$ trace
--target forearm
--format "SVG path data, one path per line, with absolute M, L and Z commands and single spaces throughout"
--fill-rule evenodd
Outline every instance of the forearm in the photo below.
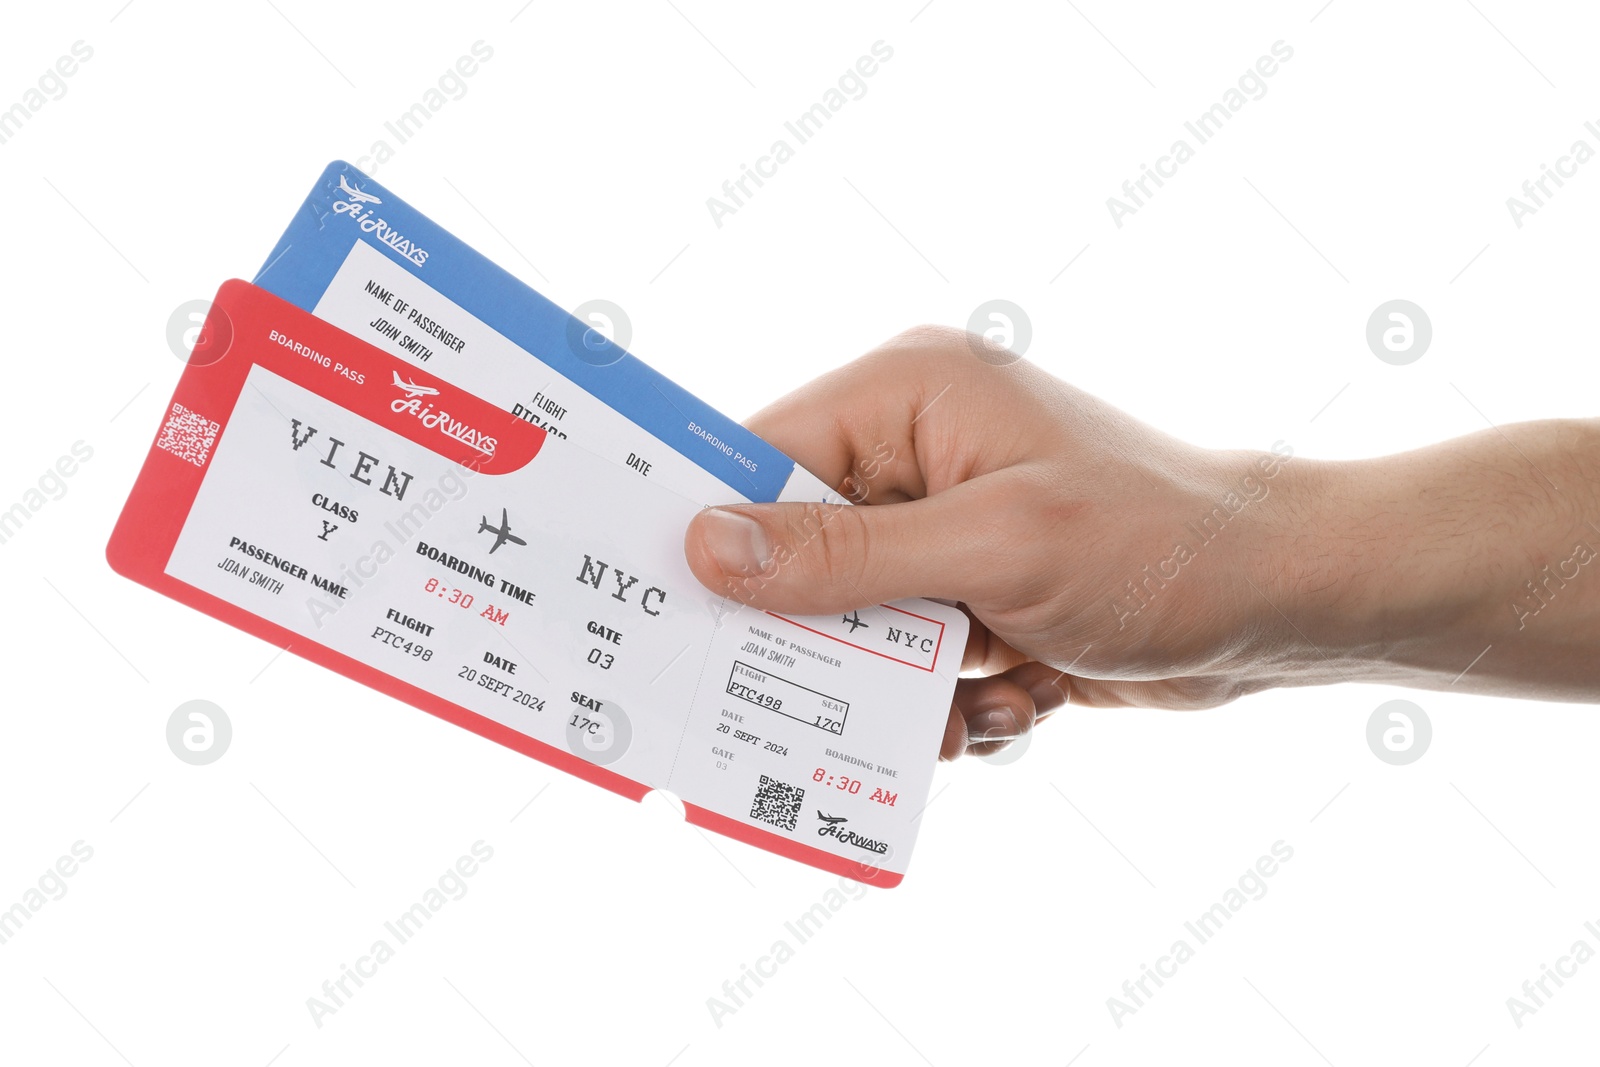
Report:
M 1600 420 L 1554 420 L 1506 426 L 1398 456 L 1337 463 L 1299 461 L 1257 568 L 1278 601 L 1276 668 L 1289 684 L 1353 680 L 1576 701 L 1600 700 Z

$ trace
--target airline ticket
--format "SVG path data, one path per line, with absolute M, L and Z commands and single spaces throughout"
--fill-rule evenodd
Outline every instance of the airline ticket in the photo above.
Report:
M 352 165 L 337 160 L 327 166 L 257 276 L 254 283 L 402 359 L 490 401 L 558 437 L 567 437 L 705 504 L 782 500 L 843 502 L 841 497 L 780 451 L 628 353 L 594 321 L 571 315 L 458 239 Z
M 622 456 L 565 438 L 420 366 L 363 341 L 247 282 L 231 281 L 220 289 L 107 549 L 113 569 L 161 593 L 506 746 L 636 800 L 658 788 L 682 799 L 690 822 L 825 870 L 890 887 L 903 877 L 929 788 L 968 626 L 959 609 L 922 599 L 875 606 L 841 617 L 784 617 L 710 595 L 692 576 L 682 555 L 682 532 L 702 502 L 638 471 Z

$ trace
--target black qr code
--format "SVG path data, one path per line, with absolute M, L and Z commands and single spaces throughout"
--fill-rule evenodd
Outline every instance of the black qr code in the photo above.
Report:
M 219 431 L 218 423 L 208 419 L 174 401 L 171 412 L 158 437 L 157 446 L 197 466 L 203 466 Z
M 762 775 L 753 801 L 750 818 L 790 831 L 794 830 L 803 803 L 804 789 Z

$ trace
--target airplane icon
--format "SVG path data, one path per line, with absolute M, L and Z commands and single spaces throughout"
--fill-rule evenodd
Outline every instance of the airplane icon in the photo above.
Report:
M 394 374 L 394 385 L 407 393 L 408 397 L 415 399 L 427 395 L 437 395 L 440 391 L 430 387 L 419 385 L 409 380 L 402 380 L 397 371 Z
M 362 203 L 381 203 L 381 199 L 374 195 L 362 192 L 354 188 L 347 183 L 345 176 L 341 174 L 339 178 L 339 186 L 351 200 Z
M 502 524 L 497 528 L 487 522 L 486 516 L 482 517 L 478 532 L 495 532 L 496 540 L 489 550 L 490 554 L 509 541 L 509 542 L 524 546 L 528 543 L 523 539 L 512 534 L 505 509 L 502 508 Z
M 818 809 L 817 814 L 819 819 L 831 826 L 839 824 L 848 821 L 847 817 L 842 817 L 825 815 Z
M 850 615 L 841 617 L 841 621 L 850 625 L 850 633 L 853 634 L 859 628 L 869 626 L 869 625 L 860 620 L 858 612 L 852 612 Z

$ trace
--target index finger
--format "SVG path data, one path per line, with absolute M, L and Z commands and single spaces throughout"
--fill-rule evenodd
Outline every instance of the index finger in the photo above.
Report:
M 855 501 L 876 503 L 902 501 L 927 495 L 917 463 L 894 461 L 915 453 L 911 429 L 921 384 L 887 372 L 881 362 L 864 357 L 826 374 L 784 396 L 746 420 L 746 426 L 833 489 Z

